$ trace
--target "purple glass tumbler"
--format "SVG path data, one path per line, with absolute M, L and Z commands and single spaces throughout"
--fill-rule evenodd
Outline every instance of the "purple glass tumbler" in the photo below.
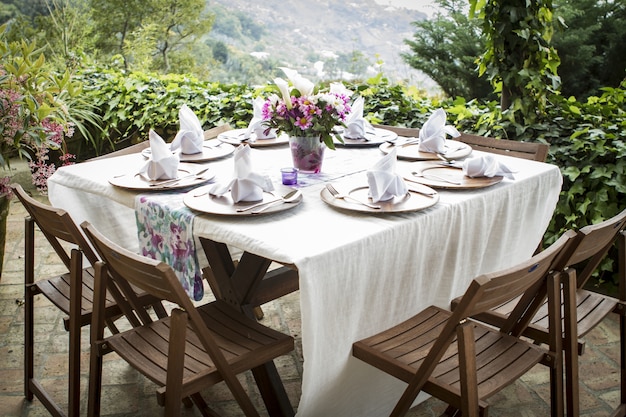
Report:
M 281 168 L 282 183 L 285 185 L 293 185 L 297 184 L 298 169 L 291 167 L 287 167 L 289 168 Z

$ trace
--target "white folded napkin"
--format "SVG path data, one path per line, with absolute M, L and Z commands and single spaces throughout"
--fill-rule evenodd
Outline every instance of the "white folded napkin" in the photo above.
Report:
M 275 129 L 270 129 L 268 132 L 268 126 L 264 125 L 263 122 L 264 121 L 262 112 L 265 101 L 262 97 L 258 97 L 253 100 L 253 116 L 251 120 L 245 133 L 245 138 L 250 138 L 251 133 L 255 133 L 256 139 L 268 139 L 275 138 L 277 134 Z M 265 133 L 267 130 L 267 134 Z
M 503 163 L 499 161 L 492 155 L 484 155 L 464 160 L 463 163 L 463 171 L 466 176 L 474 178 L 479 177 L 486 177 L 503 176 L 509 179 L 514 179 L 514 171 Z
M 178 154 L 174 154 L 166 143 L 157 133 L 150 129 L 149 134 L 149 140 L 151 153 L 148 161 L 141 169 L 139 173 L 146 176 L 151 180 L 166 179 L 172 179 L 177 178 L 178 174 L 179 158 Z
M 269 176 L 266 176 L 253 172 L 252 166 L 251 149 L 247 144 L 239 146 L 234 152 L 234 177 L 226 183 L 216 184 L 208 191 L 213 195 L 220 196 L 226 194 L 230 189 L 232 198 L 235 203 L 242 201 L 259 201 L 263 199 L 263 192 L 269 192 L 274 190 L 272 182 Z
M 446 124 L 446 114 L 444 110 L 440 108 L 432 113 L 419 132 L 419 138 L 420 140 L 418 149 L 419 151 L 445 154 L 446 134 L 456 137 L 460 136 L 460 134 L 456 128 Z
M 406 194 L 408 189 L 401 175 L 396 173 L 397 150 L 394 147 L 393 150 L 383 157 L 372 167 L 366 172 L 369 188 L 369 194 L 374 202 L 385 201 L 389 200 L 397 196 L 402 196 Z
M 358 97 L 351 106 L 351 111 L 346 120 L 346 129 L 344 133 L 344 137 L 350 139 L 364 139 L 366 136 L 366 132 L 374 130 L 373 126 L 363 117 L 364 100 L 363 97 Z
M 171 144 L 171 149 L 174 150 L 180 148 L 182 154 L 195 154 L 203 152 L 204 132 L 197 116 L 186 104 L 184 104 L 179 111 L 179 118 L 180 128 Z

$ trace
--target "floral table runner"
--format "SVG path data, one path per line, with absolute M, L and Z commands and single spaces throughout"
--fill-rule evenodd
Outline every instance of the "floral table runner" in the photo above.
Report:
M 193 221 L 195 216 L 184 204 L 179 193 L 169 193 L 165 194 L 141 194 L 136 197 L 135 212 L 137 226 L 140 254 L 166 263 L 172 267 L 190 298 L 196 301 L 202 299 L 204 293 L 202 279 L 202 274 L 196 254 L 193 233 Z

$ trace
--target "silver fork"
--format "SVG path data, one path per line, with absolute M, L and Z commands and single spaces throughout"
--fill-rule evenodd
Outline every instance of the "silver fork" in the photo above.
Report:
M 332 194 L 334 198 L 348 200 L 364 205 L 373 209 L 379 209 L 382 208 L 378 205 L 368 203 L 355 198 L 350 196 L 346 194 L 342 194 L 338 191 L 336 190 L 332 184 L 328 183 L 326 186 L 327 190 Z

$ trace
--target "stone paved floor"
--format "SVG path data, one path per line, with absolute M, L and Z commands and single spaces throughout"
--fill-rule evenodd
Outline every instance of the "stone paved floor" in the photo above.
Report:
M 23 296 L 23 253 L 24 249 L 23 228 L 24 209 L 17 200 L 13 200 L 8 221 L 5 262 L 0 282 L 0 416 L 44 416 L 49 415 L 37 399 L 30 403 L 23 398 L 23 309 L 21 303 Z M 587 352 L 581 359 L 581 407 L 583 416 L 607 417 L 619 401 L 618 376 L 618 345 L 619 336 L 616 319 L 612 317 L 607 319 L 587 337 Z M 102 411 L 103 416 L 149 416 L 162 415 L 162 410 L 156 403 L 154 393 L 155 385 L 130 368 L 120 358 L 111 353 L 105 360 Z M 67 334 L 63 329 L 61 314 L 41 297 L 37 300 L 35 337 L 37 344 L 35 372 L 45 386 L 61 404 L 66 404 Z M 495 417 L 541 417 L 549 415 L 548 373 L 542 366 L 537 366 L 516 383 L 491 399 L 490 416 Z M 265 317 L 262 323 L 293 335 L 296 340 L 296 349 L 291 355 L 280 358 L 276 363 L 294 408 L 298 405 L 303 362 L 301 348 L 298 292 L 264 306 Z M 221 384 L 203 394 L 211 405 L 226 417 L 243 415 L 224 386 Z M 62 266 L 47 243 L 37 246 L 37 272 L 45 276 L 62 271 Z M 81 415 L 86 414 L 86 389 L 88 378 L 88 333 L 83 331 L 83 355 L 81 375 Z M 423 417 L 438 416 L 446 406 L 433 398 L 411 410 L 409 417 Z M 250 374 L 245 374 L 241 377 L 262 414 L 266 415 L 257 395 Z M 200 415 L 196 410 L 184 410 L 184 415 Z M 44 238 L 38 232 L 38 242 Z

